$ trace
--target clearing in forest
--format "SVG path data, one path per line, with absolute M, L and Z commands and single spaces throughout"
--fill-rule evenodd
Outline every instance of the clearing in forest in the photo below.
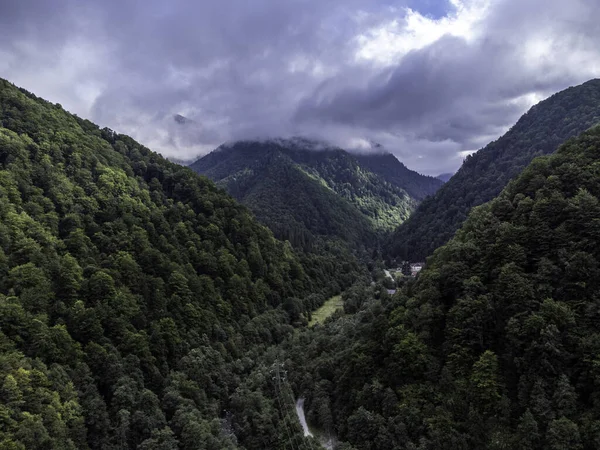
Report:
M 338 309 L 343 308 L 343 301 L 340 295 L 336 295 L 327 300 L 319 309 L 312 313 L 312 318 L 309 323 L 309 327 L 313 326 L 317 323 L 324 323 L 326 319 L 334 313 Z

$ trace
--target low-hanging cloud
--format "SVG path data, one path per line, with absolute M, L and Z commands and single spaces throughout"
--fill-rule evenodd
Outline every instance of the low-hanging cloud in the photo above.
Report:
M 223 142 L 237 139 L 302 135 L 323 139 L 348 147 L 359 141 L 381 143 L 410 167 L 431 174 L 455 170 L 466 152 L 474 151 L 506 130 L 529 106 L 552 93 L 600 74 L 600 7 L 594 0 L 496 0 L 440 0 L 437 6 L 447 13 L 431 19 L 424 11 L 411 10 L 418 2 L 351 0 L 260 0 L 192 1 L 78 0 L 0 0 L 0 75 L 103 125 L 128 133 L 167 156 L 188 159 L 211 150 Z M 192 120 L 182 125 L 172 118 L 178 113 Z

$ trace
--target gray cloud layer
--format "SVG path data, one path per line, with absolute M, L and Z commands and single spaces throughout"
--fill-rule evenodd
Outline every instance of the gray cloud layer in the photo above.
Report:
M 384 62 L 357 57 L 361 36 L 374 29 L 386 29 L 394 18 L 402 25 L 406 16 L 403 3 L 361 0 L 228 0 L 224 1 L 158 0 L 0 0 L 0 75 L 98 123 L 129 133 L 163 154 L 185 159 L 212 149 L 224 141 L 242 138 L 302 135 L 326 138 L 345 146 L 359 145 L 360 140 L 381 142 L 410 167 L 432 174 L 457 169 L 464 151 L 473 151 L 505 131 L 531 104 L 533 100 L 600 74 L 600 6 L 596 0 L 495 0 L 466 37 L 446 34 Z M 171 118 L 178 112 L 194 121 L 182 127 Z M 483 0 L 467 0 L 457 5 L 469 6 Z M 449 16 L 462 13 L 449 8 Z

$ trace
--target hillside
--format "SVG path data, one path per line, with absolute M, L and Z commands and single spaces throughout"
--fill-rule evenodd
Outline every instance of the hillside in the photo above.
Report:
M 563 146 L 553 155 L 537 159 L 492 202 L 474 209 L 453 239 L 435 252 L 418 279 L 392 298 L 374 288 L 349 291 L 345 296 L 347 308 L 363 305 L 359 313 L 304 332 L 287 347 L 296 367 L 304 367 L 311 372 L 294 378 L 295 389 L 306 395 L 307 417 L 314 425 L 335 432 L 346 448 L 365 450 L 386 449 L 597 449 L 600 436 L 600 409 L 597 401 L 600 342 L 598 333 L 600 284 L 600 126 L 594 128 Z
M 288 239 L 295 245 L 304 246 L 318 237 L 339 238 L 355 245 L 373 245 L 377 234 L 392 229 L 407 218 L 421 198 L 437 186 L 437 181 L 408 170 L 392 155 L 358 156 L 337 148 L 328 147 L 312 141 L 297 139 L 259 142 L 240 142 L 222 147 L 200 159 L 190 166 L 194 171 L 207 176 L 248 207 L 281 238 Z M 381 161 L 395 161 L 386 168 Z
M 445 183 L 448 182 L 453 175 L 452 173 L 445 173 L 438 175 L 436 178 L 440 180 Z
M 99 127 L 0 79 L 0 349 L 0 447 L 15 449 L 172 449 L 281 448 L 288 437 L 278 425 L 277 415 L 256 422 L 257 410 L 276 401 L 267 393 L 241 386 L 258 378 L 249 378 L 266 346 L 281 342 L 308 311 L 339 290 L 339 285 L 358 277 L 349 271 L 345 282 L 329 270 L 326 257 L 304 266 L 289 246 L 276 240 L 268 229 L 256 222 L 250 212 L 206 179 L 157 155 L 128 137 Z
M 528 164 L 537 156 L 551 154 L 566 140 L 579 134 L 600 121 L 600 80 L 593 80 L 558 93 L 534 106 L 505 135 L 467 158 L 459 170 L 435 195 L 421 203 L 411 218 L 396 230 L 386 247 L 388 257 L 415 260 L 422 260 L 440 246 L 448 241 L 463 222 L 472 208 L 491 200 Z
M 432 195 L 442 186 L 443 182 L 435 177 L 425 176 L 409 169 L 393 155 L 389 153 L 371 153 L 367 154 L 356 154 L 354 155 L 362 167 L 366 168 L 376 174 L 379 175 L 388 182 L 403 189 L 413 198 L 420 201 L 428 196 Z

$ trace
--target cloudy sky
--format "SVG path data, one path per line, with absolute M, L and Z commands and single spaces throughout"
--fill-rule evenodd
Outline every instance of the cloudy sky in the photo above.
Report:
M 0 76 L 103 126 L 127 133 L 165 155 L 188 160 L 229 140 L 300 135 L 324 139 L 345 147 L 362 148 L 372 141 L 380 143 L 411 168 L 430 175 L 457 169 L 466 153 L 474 151 L 501 135 L 534 103 L 559 90 L 600 76 L 600 1 L 591 0 L 0 0 Z M 175 113 L 194 120 L 183 127 L 172 120 Z

